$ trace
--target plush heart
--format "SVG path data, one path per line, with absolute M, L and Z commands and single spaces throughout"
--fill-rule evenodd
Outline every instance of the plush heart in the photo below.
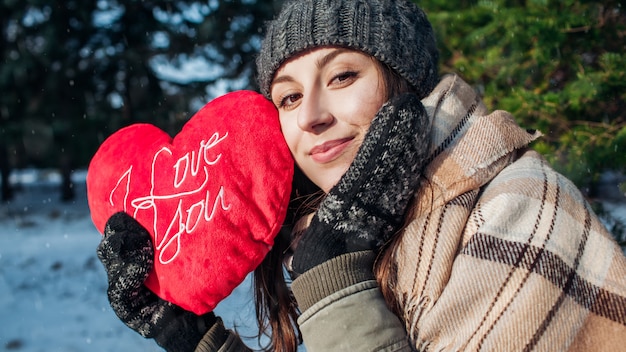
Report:
M 208 103 L 190 119 L 173 139 L 166 133 L 151 124 L 136 124 L 119 130 L 104 141 L 90 162 L 87 179 L 88 201 L 93 222 L 102 233 L 109 216 L 119 211 L 124 211 L 135 218 L 151 233 L 155 250 L 155 266 L 145 284 L 160 297 L 199 315 L 210 311 L 258 266 L 270 249 L 285 217 L 290 194 L 294 163 L 280 130 L 279 121 L 275 107 L 260 94 L 249 91 L 239 91 L 224 95 Z

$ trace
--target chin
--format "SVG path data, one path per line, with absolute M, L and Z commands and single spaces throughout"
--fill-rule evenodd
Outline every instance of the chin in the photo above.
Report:
M 331 167 L 319 167 L 304 169 L 301 165 L 301 169 L 308 178 L 325 193 L 328 193 L 339 181 L 348 169 L 351 164 L 344 162 L 340 164 L 336 164 Z
M 327 193 L 336 185 L 347 170 L 347 168 L 346 168 L 342 170 L 334 170 L 330 171 L 325 174 L 325 178 L 318 183 L 315 183 L 326 193 Z

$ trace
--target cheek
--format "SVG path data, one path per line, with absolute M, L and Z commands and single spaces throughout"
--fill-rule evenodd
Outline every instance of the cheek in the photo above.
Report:
M 348 119 L 350 119 L 351 124 L 360 126 L 366 129 L 368 128 L 376 114 L 384 102 L 384 97 L 381 91 L 375 88 L 368 87 L 364 89 L 355 90 L 351 96 L 342 100 L 342 104 L 346 112 L 344 115 Z
M 296 123 L 292 123 L 293 119 L 283 118 L 281 116 L 280 121 L 281 131 L 286 142 L 291 152 L 295 157 L 297 148 L 297 143 L 301 138 L 299 129 Z
M 368 99 L 363 100 L 368 102 L 368 104 L 363 104 L 364 114 L 369 117 L 368 123 L 372 123 L 371 122 L 377 113 L 385 102 L 384 97 L 380 94 L 375 94 L 377 95 L 372 94 Z

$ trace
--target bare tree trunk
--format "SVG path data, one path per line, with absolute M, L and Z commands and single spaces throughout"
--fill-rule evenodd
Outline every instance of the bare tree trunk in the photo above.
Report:
M 2 184 L 1 191 L 1 202 L 7 202 L 13 199 L 13 190 L 11 186 L 9 181 L 9 177 L 11 172 L 11 167 L 9 161 L 8 149 L 5 143 L 0 143 L 0 180 Z
M 61 192 L 61 200 L 65 202 L 70 201 L 75 199 L 75 194 L 74 185 L 71 178 L 73 169 L 73 158 L 70 152 L 66 149 L 61 152 L 59 163 L 59 167 L 62 180 L 60 192 Z

